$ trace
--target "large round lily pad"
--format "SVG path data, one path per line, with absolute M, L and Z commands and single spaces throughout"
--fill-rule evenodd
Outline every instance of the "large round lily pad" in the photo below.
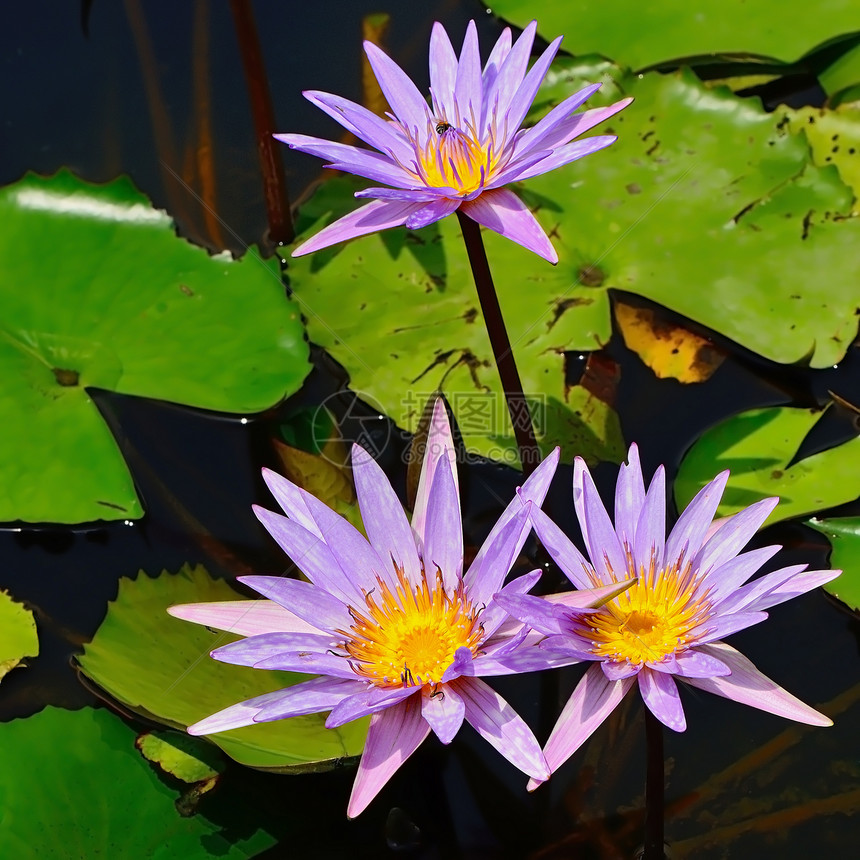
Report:
M 838 578 L 823 586 L 827 591 L 856 611 L 860 609 L 860 517 L 844 517 L 846 518 L 812 519 L 806 523 L 829 538 L 832 548 L 830 564 L 834 569 L 841 569 L 842 573 Z
M 32 612 L 13 600 L 6 592 L 0 590 L 0 681 L 12 669 L 19 665 L 23 658 L 37 656 L 39 652 L 39 645 L 35 622 Z
M 420 231 L 393 230 L 289 261 L 289 281 L 305 316 L 311 340 L 326 348 L 349 372 L 352 390 L 369 393 L 400 426 L 414 432 L 426 402 L 437 389 L 446 393 L 469 451 L 514 465 L 517 461 L 516 444 L 460 232 L 454 217 Z M 527 398 L 531 402 L 538 438 L 544 453 L 560 444 L 567 459 L 577 454 L 596 460 L 620 459 L 624 448 L 617 415 L 605 402 L 579 386 L 566 386 L 563 355 L 579 334 L 566 313 L 570 273 L 549 264 L 514 243 L 486 231 L 484 236 L 499 298 Z M 342 178 L 328 180 L 302 208 L 299 226 L 306 236 L 356 206 L 354 180 Z M 592 299 L 585 298 L 582 311 L 587 316 Z M 599 347 L 598 340 L 590 340 L 587 349 Z
M 679 508 L 685 507 L 697 492 L 721 470 L 730 469 L 731 475 L 718 511 L 719 515 L 730 515 L 765 497 L 780 496 L 780 503 L 770 517 L 770 522 L 810 514 L 857 498 L 860 485 L 860 437 L 793 463 L 802 442 L 822 415 L 820 411 L 785 407 L 773 407 L 749 411 L 729 418 L 706 432 L 693 446 L 682 461 L 675 483 L 675 495 Z
M 225 582 L 212 579 L 202 567 L 185 567 L 178 573 L 151 578 L 142 573 L 134 580 L 121 578 L 117 600 L 110 604 L 106 618 L 78 661 L 82 672 L 111 696 L 134 711 L 175 728 L 183 728 L 230 705 L 307 679 L 307 675 L 261 670 L 221 663 L 209 658 L 210 650 L 238 638 L 168 616 L 166 608 L 175 604 L 237 599 L 239 595 Z M 361 754 L 368 720 L 360 720 L 333 730 L 325 729 L 325 714 L 312 714 L 211 735 L 211 740 L 237 761 L 256 768 L 286 772 L 326 770 L 345 758 Z
M 857 5 L 853 0 L 830 0 L 823 6 L 800 2 L 776 3 L 772 0 L 701 0 L 695 3 L 673 0 L 642 3 L 635 0 L 617 0 L 613 3 L 596 3 L 582 0 L 560 3 L 555 0 L 495 0 L 487 4 L 494 14 L 522 28 L 533 19 L 538 20 L 541 35 L 549 41 L 561 34 L 565 35 L 564 49 L 575 55 L 598 53 L 638 69 L 670 61 L 707 55 L 725 56 L 735 61 L 761 58 L 791 63 L 820 44 L 858 29 Z
M 854 196 L 833 165 L 815 160 L 803 131 L 792 131 L 785 117 L 766 113 L 756 100 L 738 98 L 725 88 L 707 89 L 689 70 L 670 75 L 626 76 L 604 67 L 603 74 L 614 74 L 609 98 L 617 98 L 619 91 L 635 96 L 635 102 L 608 123 L 620 139 L 603 152 L 529 182 L 524 196 L 533 202 L 560 255 L 556 279 L 567 284 L 565 318 L 578 348 L 609 337 L 608 287 L 616 287 L 646 296 L 770 359 L 786 364 L 808 359 L 813 367 L 831 366 L 842 357 L 857 331 L 857 282 L 856 249 L 860 243 L 860 219 L 850 217 Z M 582 84 L 581 71 L 572 65 L 568 75 L 559 63 L 545 92 L 551 104 Z M 537 299 L 532 303 L 532 319 L 543 310 Z
M 104 710 L 86 709 L 74 712 L 49 707 L 39 714 L 0 725 L 0 856 L 8 858 L 49 858 L 53 860 L 79 860 L 83 858 L 126 858 L 130 860 L 194 860 L 216 856 L 227 860 L 254 857 L 276 841 L 262 829 L 226 837 L 220 827 L 201 814 L 183 818 L 175 808 L 176 793 L 160 781 L 153 769 L 134 748 L 135 734 L 117 717 Z
M 178 237 L 167 214 L 154 208 L 126 178 L 96 187 L 62 171 L 51 177 L 29 176 L 0 190 L 0 415 L 0 520 L 70 522 L 137 517 L 143 513 L 129 472 L 112 437 L 87 392 L 89 386 L 221 411 L 252 412 L 267 408 L 297 390 L 309 369 L 301 321 L 296 307 L 286 297 L 276 267 L 250 251 L 238 262 L 227 255 L 214 256 Z

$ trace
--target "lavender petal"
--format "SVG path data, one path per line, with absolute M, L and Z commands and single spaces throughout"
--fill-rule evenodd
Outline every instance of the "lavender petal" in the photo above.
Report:
M 421 699 L 422 715 L 441 742 L 446 745 L 451 742 L 459 730 L 465 717 L 465 703 L 453 685 L 443 683 L 431 690 L 425 686 Z
M 366 684 L 364 680 L 335 678 L 328 676 L 320 676 L 280 691 L 283 695 L 277 700 L 262 706 L 254 717 L 254 722 L 267 722 L 330 710 L 346 697 L 360 691 Z
M 586 156 L 594 153 L 614 143 L 617 137 L 613 135 L 599 135 L 568 143 L 555 149 L 550 156 L 545 158 L 519 175 L 518 179 L 523 180 L 544 174 Z
M 476 119 L 482 103 L 482 79 L 477 31 L 474 21 L 470 21 L 467 27 L 461 51 L 457 68 L 454 91 L 454 106 L 458 114 L 456 118 L 457 124 L 465 125 L 474 113 Z
M 425 100 L 409 76 L 377 46 L 366 40 L 364 46 L 368 60 L 386 99 L 393 112 L 404 127 L 410 130 L 423 128 L 427 123 L 429 116 L 429 110 Z
M 701 571 L 708 571 L 728 561 L 736 556 L 761 526 L 778 503 L 778 498 L 769 498 L 759 501 L 735 515 L 708 540 L 693 560 L 693 567 Z
M 313 584 L 323 589 L 347 604 L 362 601 L 362 592 L 344 571 L 334 556 L 323 538 L 307 530 L 296 522 L 257 506 L 252 506 L 254 513 L 269 533 L 289 557 Z M 372 587 L 372 582 L 365 577 L 363 581 L 368 589 Z
M 305 255 L 344 241 L 404 224 L 408 217 L 423 204 L 405 201 L 376 200 L 344 216 L 321 230 L 292 251 L 291 256 L 296 257 Z
M 672 676 L 644 667 L 637 677 L 640 691 L 647 707 L 663 724 L 675 731 L 681 732 L 686 729 L 686 721 L 677 686 Z
M 498 188 L 486 191 L 476 198 L 461 204 L 462 211 L 476 222 L 519 244 L 554 264 L 558 262 L 558 256 L 543 229 L 534 216 L 516 195 L 507 188 Z
M 447 591 L 455 588 L 462 575 L 463 557 L 463 538 L 460 505 L 457 488 L 451 470 L 450 463 L 445 457 L 436 468 L 427 508 L 423 565 L 429 577 L 435 569 L 441 572 L 443 582 Z
M 464 678 L 454 682 L 465 704 L 465 718 L 481 736 L 514 765 L 534 779 L 543 780 L 548 779 L 549 773 L 544 756 L 537 741 L 528 726 L 506 701 L 484 682 L 477 678 Z
M 397 687 L 387 688 L 377 687 L 366 683 L 364 689 L 341 700 L 332 710 L 325 722 L 326 728 L 332 729 L 354 720 L 400 704 L 403 700 L 413 696 L 420 699 L 420 687 Z
M 563 39 L 560 35 L 547 47 L 525 76 L 523 81 L 518 88 L 507 110 L 507 121 L 509 129 L 518 129 L 525 118 L 550 67 L 557 53 Z
M 406 229 L 415 230 L 428 226 L 453 213 L 461 206 L 461 200 L 456 197 L 442 197 L 424 205 L 409 217 L 405 223 Z
M 422 717 L 418 697 L 412 697 L 400 704 L 372 716 L 364 749 L 348 805 L 347 816 L 353 819 L 362 812 L 394 773 L 418 747 L 430 732 L 430 727 Z
M 593 587 L 595 583 L 589 574 L 592 570 L 591 565 L 577 549 L 567 536 L 541 509 L 533 505 L 530 515 L 535 531 L 548 553 L 575 587 L 579 589 L 587 589 Z
M 429 55 L 429 64 L 430 84 L 435 116 L 439 119 L 446 119 L 454 116 L 453 103 L 452 99 L 457 71 L 457 57 L 446 31 L 440 22 L 435 22 L 431 32 Z
M 293 148 L 330 162 L 325 166 L 352 173 L 383 184 L 409 188 L 419 188 L 420 183 L 415 176 L 393 161 L 390 156 L 369 150 L 301 134 L 276 134 L 275 138 Z
M 561 713 L 544 749 L 545 756 L 551 772 L 555 772 L 590 736 L 620 702 L 635 681 L 632 677 L 610 683 L 599 664 L 592 664 L 578 684 Z M 533 791 L 538 782 L 530 782 L 528 788 Z
M 382 469 L 371 455 L 359 445 L 353 445 L 352 454 L 353 475 L 363 523 L 370 543 L 383 560 L 393 559 L 395 567 L 401 568 L 410 582 L 417 583 L 421 576 L 422 570 L 413 533 L 401 503 Z
M 699 551 L 717 508 L 729 476 L 728 471 L 724 471 L 700 490 L 681 515 L 672 530 L 666 543 L 664 559 L 666 565 L 673 565 L 682 555 L 688 561 L 692 560 Z
M 237 578 L 242 582 L 264 596 L 280 604 L 319 630 L 332 633 L 339 629 L 348 630 L 353 620 L 344 604 L 325 590 L 307 582 L 280 577 L 252 575 Z
M 413 511 L 411 524 L 419 542 L 419 546 L 424 547 L 427 513 L 431 489 L 436 471 L 441 463 L 448 462 L 454 482 L 456 498 L 459 510 L 459 489 L 454 445 L 444 401 L 439 397 L 435 402 L 426 444 Z
M 637 523 L 644 504 L 646 495 L 637 446 L 634 442 L 629 449 L 626 463 L 621 464 L 618 474 L 615 495 L 615 511 L 614 522 L 617 535 L 622 544 L 633 549 Z
M 168 607 L 167 611 L 171 616 L 224 631 L 245 636 L 253 636 L 266 633 L 283 632 L 319 633 L 319 628 L 305 621 L 274 601 L 264 600 L 241 600 L 206 603 L 186 604 Z
M 692 686 L 715 694 L 798 722 L 820 726 L 832 726 L 832 720 L 807 705 L 786 691 L 762 673 L 743 655 L 725 643 L 713 643 L 700 649 L 726 664 L 732 673 L 724 677 L 700 678 L 684 678 L 685 682 Z

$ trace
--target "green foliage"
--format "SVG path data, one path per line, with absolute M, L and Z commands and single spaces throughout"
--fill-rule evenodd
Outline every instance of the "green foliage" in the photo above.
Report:
M 161 723 L 181 729 L 224 708 L 250 698 L 306 680 L 305 674 L 261 670 L 221 663 L 208 657 L 211 650 L 239 638 L 171 617 L 165 611 L 172 604 L 235 600 L 240 596 L 225 582 L 212 579 L 202 567 L 184 567 L 175 575 L 164 573 L 153 579 L 142 573 L 135 580 L 121 579 L 117 600 L 110 604 L 106 618 L 79 660 L 82 672 L 127 708 Z M 210 736 L 212 741 L 238 762 L 255 768 L 285 772 L 326 770 L 345 758 L 361 754 L 368 720 L 360 720 L 330 731 L 324 727 L 325 715 L 315 714 L 250 726 Z
M 667 75 L 632 76 L 589 66 L 586 74 L 610 78 L 608 101 L 616 100 L 621 92 L 634 96 L 636 101 L 606 124 L 620 138 L 609 149 L 529 182 L 524 196 L 539 208 L 538 216 L 551 232 L 560 257 L 556 278 L 569 285 L 563 297 L 572 304 L 565 312 L 573 349 L 605 341 L 611 334 L 606 289 L 613 287 L 637 293 L 672 309 L 773 360 L 787 364 L 808 359 L 814 368 L 829 366 L 840 360 L 857 330 L 855 249 L 860 241 L 860 221 L 850 217 L 854 196 L 833 165 L 813 158 L 804 133 L 792 131 L 786 118 L 765 112 L 756 101 L 740 99 L 724 88 L 709 89 L 688 71 Z M 548 91 L 551 97 L 539 113 L 584 82 L 578 65 L 558 65 Z M 598 269 L 600 286 L 582 275 Z M 825 271 L 826 279 L 809 275 Z
M 39 645 L 36 627 L 32 612 L 13 600 L 6 592 L 0 590 L 0 681 L 12 669 L 19 665 L 23 658 L 37 656 L 39 652 Z
M 846 518 L 812 519 L 806 523 L 829 538 L 832 548 L 830 564 L 834 569 L 842 569 L 842 573 L 838 578 L 825 585 L 824 589 L 856 611 L 860 609 L 860 517 L 844 517 Z
M 127 178 L 95 187 L 63 170 L 50 178 L 31 175 L 0 190 L 0 303 L 4 309 L 0 323 L 0 456 L 0 520 L 71 522 L 133 518 L 143 514 L 133 482 L 117 446 L 86 390 L 94 387 L 221 411 L 250 412 L 265 409 L 297 390 L 308 371 L 307 349 L 297 308 L 287 300 L 276 267 L 251 251 L 239 262 L 226 255 L 213 256 L 177 237 L 167 214 L 155 209 Z
M 537 18 L 541 35 L 549 41 L 561 34 L 565 35 L 564 50 L 575 55 L 599 53 L 638 69 L 683 58 L 700 57 L 702 61 L 713 61 L 713 55 L 733 62 L 770 60 L 778 62 L 793 62 L 822 43 L 859 27 L 855 0 L 828 0 L 825 7 L 804 3 L 776 4 L 770 0 L 700 0 L 696 3 L 674 0 L 645 4 L 632 0 L 617 0 L 613 4 L 573 0 L 563 3 L 546 0 L 495 0 L 487 4 L 494 14 L 520 27 Z
M 261 829 L 228 838 L 217 825 L 201 814 L 183 818 L 174 806 L 178 794 L 166 786 L 134 748 L 134 732 L 119 719 L 103 709 L 86 709 L 74 712 L 49 707 L 39 714 L 0 725 L 0 856 L 11 858 L 50 858 L 60 860 L 101 857 L 134 860 L 194 860 L 216 856 L 228 860 L 253 857 L 270 847 L 275 840 Z
M 770 518 L 770 522 L 809 514 L 855 499 L 860 485 L 860 437 L 789 465 L 803 440 L 822 415 L 817 410 L 776 407 L 749 411 L 729 418 L 706 432 L 693 446 L 682 461 L 675 483 L 675 497 L 680 509 L 685 507 L 697 492 L 721 470 L 731 469 L 731 477 L 717 513 L 724 516 L 730 515 L 765 497 L 780 496 L 780 503 Z
M 176 778 L 186 783 L 192 784 L 214 779 L 225 769 L 223 757 L 218 750 L 205 740 L 183 733 L 172 731 L 151 731 L 139 736 L 135 744 L 142 756 Z
M 468 450 L 494 459 L 516 463 L 516 445 L 456 217 L 420 231 L 391 230 L 289 262 L 289 280 L 306 319 L 311 339 L 325 348 L 349 371 L 352 390 L 369 393 L 400 426 L 414 432 L 426 399 L 436 390 L 444 391 L 452 405 Z M 569 275 L 508 240 L 485 231 L 487 251 L 526 395 L 533 401 L 539 441 L 545 453 L 560 443 L 568 460 L 577 453 L 593 460 L 620 459 L 624 449 L 616 414 L 607 404 L 579 386 L 565 385 L 564 351 L 575 346 L 576 328 L 568 317 Z M 358 185 L 348 178 L 328 180 L 303 208 L 299 227 L 308 235 L 357 205 L 352 195 Z M 579 337 L 592 348 L 599 345 L 586 334 Z

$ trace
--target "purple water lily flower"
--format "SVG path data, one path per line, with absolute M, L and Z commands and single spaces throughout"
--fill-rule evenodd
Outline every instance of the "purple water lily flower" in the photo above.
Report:
M 432 30 L 429 55 L 431 106 L 404 71 L 373 43 L 364 42 L 368 60 L 391 109 L 388 122 L 356 103 L 332 94 L 310 91 L 303 95 L 375 151 L 299 134 L 274 135 L 291 147 L 328 160 L 328 166 L 382 183 L 385 187 L 367 188 L 355 196 L 374 200 L 331 224 L 292 252 L 295 257 L 358 236 L 401 225 L 413 230 L 433 223 L 459 209 L 480 224 L 520 244 L 555 264 L 559 260 L 546 234 L 524 203 L 504 185 L 548 172 L 607 146 L 617 139 L 612 134 L 573 140 L 626 106 L 631 99 L 580 114 L 574 113 L 601 85 L 593 84 L 568 97 L 531 128 L 520 128 L 561 43 L 559 36 L 527 70 L 537 22 L 530 23 L 513 45 L 510 29 L 504 29 L 482 70 L 476 26 L 470 21 L 458 59 L 443 25 L 435 23 Z
M 721 638 L 766 619 L 766 609 L 834 579 L 841 571 L 805 571 L 806 565 L 789 566 L 746 583 L 781 547 L 774 545 L 739 554 L 779 501 L 765 498 L 732 517 L 713 521 L 729 472 L 721 473 L 698 493 L 665 538 L 665 475 L 660 466 L 646 493 L 636 445 L 632 445 L 618 476 L 615 498 L 615 525 L 611 522 L 583 460 L 577 458 L 574 471 L 574 503 L 590 562 L 542 511 L 531 508 L 532 525 L 547 550 L 576 588 L 592 588 L 637 576 L 639 581 L 595 612 L 587 614 L 564 605 L 569 595 L 554 595 L 552 601 L 524 595 L 499 594 L 497 600 L 509 612 L 546 636 L 540 648 L 592 663 L 571 696 L 553 730 L 544 751 L 552 772 L 570 757 L 637 683 L 647 708 L 666 726 L 680 732 L 687 726 L 675 680 L 796 721 L 823 727 L 832 721 L 790 694 L 757 670 L 751 662 Z M 533 777 L 530 789 L 542 781 Z
M 541 575 L 535 570 L 501 587 L 530 530 L 529 510 L 543 501 L 559 458 L 557 449 L 525 483 L 495 525 L 467 571 L 463 573 L 463 539 L 454 450 L 444 405 L 439 400 L 434 410 L 411 525 L 382 470 L 364 449 L 354 445 L 352 460 L 358 500 L 368 539 L 316 498 L 275 473 L 264 471 L 265 480 L 287 517 L 255 507 L 258 518 L 311 582 L 268 576 L 245 576 L 240 580 L 271 600 L 182 605 L 170 608 L 171 615 L 248 636 L 211 652 L 220 661 L 256 667 L 314 673 L 320 677 L 234 705 L 189 727 L 191 734 L 208 734 L 260 722 L 331 710 L 325 724 L 331 728 L 370 714 L 370 727 L 348 808 L 350 818 L 359 814 L 432 729 L 444 744 L 451 741 L 465 719 L 513 764 L 535 779 L 548 779 L 549 772 L 537 739 L 508 703 L 479 677 L 528 671 L 572 662 L 534 646 L 522 624 L 508 616 L 492 595 L 527 592 Z M 573 600 L 585 605 L 609 591 L 601 588 L 593 594 L 580 593 Z

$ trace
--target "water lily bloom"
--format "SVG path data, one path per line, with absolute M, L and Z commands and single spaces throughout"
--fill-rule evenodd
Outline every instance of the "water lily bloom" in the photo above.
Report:
M 478 676 L 506 674 L 570 663 L 569 657 L 553 655 L 529 643 L 527 631 L 501 608 L 492 595 L 527 592 L 541 575 L 536 570 L 502 586 L 530 531 L 529 509 L 543 501 L 559 458 L 557 450 L 533 473 L 498 520 L 468 570 L 463 572 L 463 539 L 454 450 L 444 405 L 439 400 L 434 409 L 411 525 L 381 468 L 360 446 L 353 446 L 352 460 L 358 500 L 367 538 L 315 497 L 270 471 L 263 476 L 287 517 L 255 507 L 258 518 L 310 581 L 270 576 L 246 576 L 239 579 L 269 600 L 180 605 L 169 610 L 173 616 L 248 636 L 211 652 L 214 658 L 228 663 L 317 674 L 317 678 L 234 705 L 189 727 L 191 734 L 208 734 L 260 722 L 330 710 L 326 725 L 332 728 L 366 715 L 373 715 L 348 808 L 349 817 L 359 814 L 432 729 L 443 743 L 450 743 L 465 719 L 504 756 L 535 780 L 550 776 L 538 741 L 509 704 Z M 608 591 L 578 594 L 583 606 Z
M 370 41 L 364 44 L 368 60 L 391 110 L 387 121 L 359 105 L 330 93 L 307 91 L 305 96 L 373 150 L 298 134 L 274 135 L 291 147 L 327 160 L 330 166 L 383 184 L 356 193 L 360 197 L 374 200 L 331 224 L 292 252 L 294 256 L 310 253 L 344 240 L 401 225 L 411 229 L 427 226 L 459 209 L 476 222 L 520 244 L 555 264 L 559 259 L 543 229 L 522 201 L 504 185 L 548 172 L 610 145 L 616 138 L 612 134 L 574 140 L 627 105 L 630 98 L 604 108 L 574 113 L 600 86 L 593 84 L 568 97 L 530 128 L 521 127 L 562 40 L 555 39 L 528 70 L 537 23 L 531 22 L 514 44 L 509 29 L 504 29 L 482 69 L 475 23 L 470 21 L 458 58 L 444 28 L 437 21 L 432 28 L 429 55 L 431 102 L 427 102 L 406 72 Z
M 564 708 L 543 751 L 552 772 L 571 756 L 637 683 L 647 708 L 666 726 L 680 732 L 687 727 L 676 681 L 791 719 L 813 725 L 831 725 L 831 720 L 797 699 L 756 669 L 748 659 L 721 639 L 765 619 L 769 608 L 836 578 L 840 571 L 805 571 L 806 565 L 790 566 L 747 582 L 781 547 L 775 546 L 740 552 L 777 504 L 778 498 L 764 499 L 729 518 L 713 521 L 729 472 L 723 472 L 700 491 L 665 537 L 665 478 L 663 467 L 658 468 L 646 493 L 636 445 L 632 445 L 617 478 L 614 527 L 583 461 L 577 458 L 574 471 L 574 505 L 589 557 L 584 557 L 551 519 L 533 507 L 530 512 L 537 536 L 576 588 L 592 588 L 636 576 L 639 581 L 595 612 L 585 614 L 564 605 L 565 595 L 553 596 L 560 603 L 524 595 L 499 594 L 498 601 L 505 609 L 546 636 L 540 648 L 592 663 Z

